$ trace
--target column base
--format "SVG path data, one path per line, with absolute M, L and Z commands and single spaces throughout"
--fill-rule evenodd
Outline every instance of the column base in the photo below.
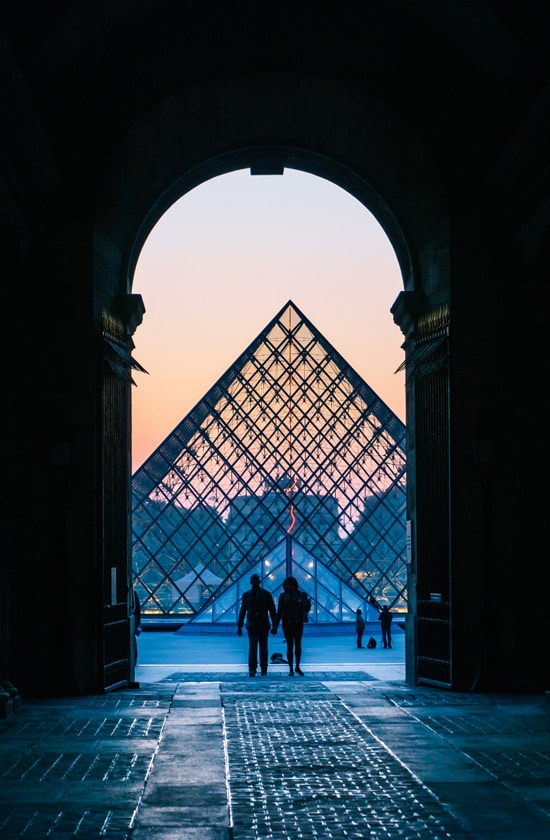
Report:
M 0 719 L 5 719 L 9 717 L 15 713 L 15 705 L 13 701 L 8 692 L 4 690 L 0 690 Z

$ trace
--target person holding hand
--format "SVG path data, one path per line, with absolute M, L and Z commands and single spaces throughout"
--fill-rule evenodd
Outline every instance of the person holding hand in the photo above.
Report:
M 259 574 L 253 573 L 250 578 L 251 589 L 243 593 L 238 620 L 238 635 L 242 636 L 245 619 L 249 643 L 248 658 L 249 677 L 255 677 L 257 672 L 259 658 L 260 667 L 262 676 L 266 676 L 268 667 L 268 638 L 270 627 L 276 625 L 276 614 L 275 605 L 271 592 L 261 587 Z
M 302 652 L 302 642 L 304 621 L 308 621 L 308 614 L 311 607 L 310 597 L 304 592 L 300 591 L 297 579 L 290 575 L 283 583 L 283 591 L 278 599 L 277 620 L 272 632 L 276 634 L 279 623 L 282 622 L 283 631 L 287 647 L 287 658 L 289 666 L 289 676 L 299 675 L 305 676 L 300 667 Z

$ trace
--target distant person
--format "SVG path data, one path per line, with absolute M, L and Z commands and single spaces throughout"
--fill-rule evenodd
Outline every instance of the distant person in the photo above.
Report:
M 134 617 L 134 645 L 135 661 L 137 664 L 138 656 L 138 650 L 137 637 L 142 633 L 141 620 L 141 609 L 140 600 L 134 588 L 133 591 L 133 600 L 132 613 Z
M 242 628 L 246 618 L 246 627 L 249 641 L 248 660 L 249 677 L 256 677 L 258 665 L 258 650 L 261 675 L 266 677 L 268 666 L 268 639 L 270 627 L 275 627 L 277 618 L 274 600 L 270 592 L 260 586 L 260 578 L 258 574 L 252 574 L 250 578 L 251 589 L 243 594 L 238 620 L 238 635 L 242 637 Z
M 363 635 L 365 628 L 365 621 L 363 617 L 361 608 L 357 608 L 356 611 L 355 627 L 357 639 L 357 648 L 361 649 L 363 648 L 362 641 Z
M 277 632 L 278 625 L 282 622 L 283 631 L 287 648 L 287 658 L 289 666 L 289 676 L 299 675 L 305 676 L 300 667 L 302 652 L 302 642 L 304 621 L 309 621 L 308 614 L 311 607 L 310 597 L 304 592 L 300 591 L 297 579 L 289 575 L 283 583 L 283 591 L 278 598 L 277 619 L 273 632 Z
M 379 615 L 379 620 L 381 625 L 383 648 L 392 648 L 391 639 L 391 626 L 393 617 L 387 605 L 384 605 Z

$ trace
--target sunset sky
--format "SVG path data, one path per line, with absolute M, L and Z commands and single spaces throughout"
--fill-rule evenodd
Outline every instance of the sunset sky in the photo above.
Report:
M 405 420 L 404 373 L 393 373 L 403 360 L 402 335 L 389 310 L 403 286 L 397 260 L 385 233 L 370 212 L 352 196 L 326 180 L 295 170 L 285 170 L 284 176 L 251 176 L 247 169 L 212 179 L 186 194 L 167 211 L 151 232 L 139 257 L 132 291 L 142 295 L 146 309 L 143 322 L 134 335 L 134 356 L 149 372 L 133 374 L 137 387 L 132 388 L 132 470 L 137 469 L 290 299 L 401 420 Z

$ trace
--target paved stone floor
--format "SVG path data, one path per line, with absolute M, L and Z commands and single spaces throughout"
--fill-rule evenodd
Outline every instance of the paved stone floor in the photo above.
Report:
M 392 651 L 354 651 L 346 640 L 334 643 L 334 660 L 326 662 L 329 641 L 308 639 L 304 677 L 288 678 L 286 666 L 272 667 L 268 676 L 249 679 L 242 664 L 243 640 L 194 642 L 187 662 L 178 639 L 155 637 L 140 646 L 139 688 L 86 698 L 25 700 L 17 714 L 0 722 L 0 840 L 63 838 L 122 840 L 373 840 L 399 838 L 456 838 L 462 840 L 550 840 L 550 697 L 536 696 L 457 694 L 427 687 L 410 688 L 404 681 L 401 639 Z
M 283 672 L 252 680 L 243 675 L 212 673 L 198 680 L 171 678 L 101 697 L 26 701 L 16 715 L 0 723 L 0 838 L 107 838 L 125 840 L 345 840 L 352 838 L 475 838 L 482 840 L 541 840 L 550 838 L 550 705 L 547 697 L 459 695 L 428 688 L 410 689 L 401 682 L 385 682 L 360 674 L 316 672 L 292 680 Z

